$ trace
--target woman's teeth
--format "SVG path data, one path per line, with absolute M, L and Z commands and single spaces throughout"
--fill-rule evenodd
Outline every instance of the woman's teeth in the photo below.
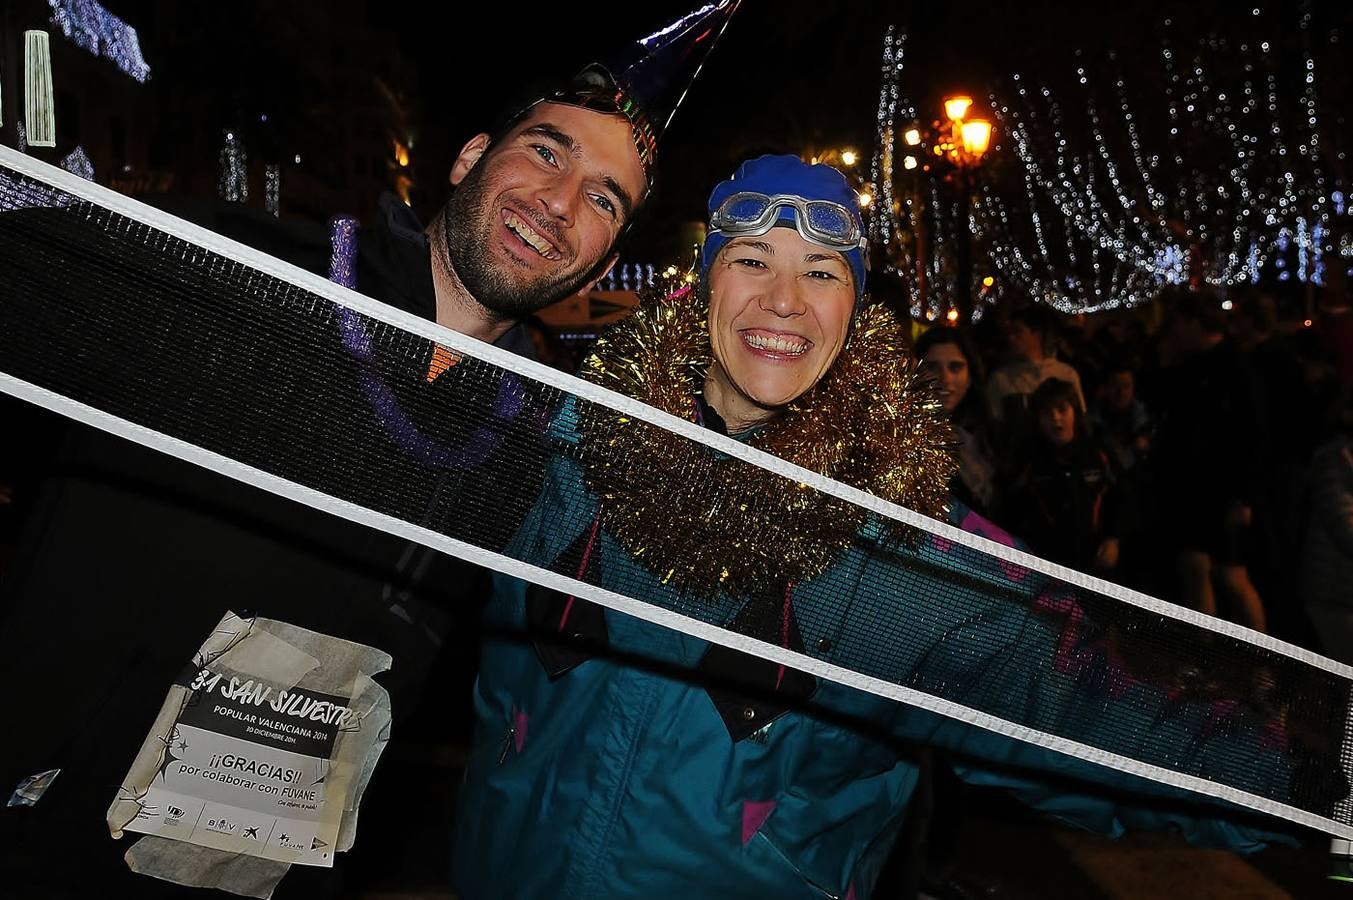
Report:
M 508 228 L 539 254 L 548 259 L 557 260 L 561 257 L 549 241 L 532 228 L 522 219 L 509 212 L 506 216 L 505 221 Z
M 744 332 L 743 337 L 746 343 L 754 349 L 789 356 L 799 356 L 805 353 L 811 347 L 811 343 L 805 339 L 794 335 L 773 335 L 750 332 Z

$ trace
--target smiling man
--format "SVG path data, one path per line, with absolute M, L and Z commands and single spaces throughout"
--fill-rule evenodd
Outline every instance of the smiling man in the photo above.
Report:
M 455 738 L 473 666 L 475 606 L 488 584 L 485 572 L 400 538 L 332 517 L 84 426 L 74 426 L 44 478 L 13 579 L 0 586 L 0 631 L 31 637 L 0 660 L 0 677 L 35 679 L 33 726 L 0 762 L 0 785 L 58 768 L 62 774 L 21 829 L 22 839 L 0 850 L 0 864 L 36 896 L 178 896 L 178 889 L 135 875 L 121 858 L 127 846 L 110 840 L 103 817 L 174 678 L 226 610 L 248 611 L 387 650 L 396 663 L 381 679 L 391 696 L 397 744 L 419 736 L 414 713 L 441 648 L 463 671 L 448 671 L 435 739 Z M 519 319 L 597 279 L 615 259 L 616 242 L 648 191 L 655 141 L 644 117 L 602 70 L 588 69 L 589 77 L 525 109 L 496 139 L 480 133 L 466 145 L 451 173 L 455 196 L 427 230 L 393 194 L 381 198 L 379 219 L 361 230 L 343 281 L 376 300 L 520 354 L 534 355 Z M 312 446 L 341 457 L 345 466 L 326 487 L 370 508 L 386 509 L 390 473 L 398 473 L 417 525 L 493 547 L 529 507 L 538 483 L 511 454 L 474 456 L 475 427 L 490 420 L 508 446 L 530 446 L 541 421 L 526 398 L 511 414 L 495 416 L 495 392 L 478 396 L 453 374 L 454 360 L 432 344 L 366 359 L 350 349 L 365 346 L 364 324 L 293 315 L 279 302 L 273 310 L 317 359 L 337 359 L 323 381 L 258 397 L 256 390 L 304 376 L 304 351 L 294 366 L 264 341 L 230 343 L 233 374 L 209 396 L 190 365 L 163 376 L 204 403 L 267 410 L 255 445 L 284 459 L 286 446 Z M 125 278 L 130 323 L 151 315 L 152 292 L 139 290 L 134 275 L 156 265 L 154 251 L 69 222 L 63 209 L 20 210 L 33 227 L 11 230 L 33 242 L 58 220 L 78 230 L 83 255 L 58 275 L 73 284 Z M 317 272 L 342 273 L 327 234 L 237 206 L 188 211 L 210 228 Z M 380 823 L 405 814 L 383 798 L 416 789 L 417 769 L 388 771 L 363 820 Z M 341 878 L 299 870 L 279 890 L 318 899 L 339 893 Z M 221 342 L 209 318 L 178 315 L 171 330 L 186 347 Z M 37 302 L 69 290 L 62 281 L 26 299 L 6 294 L 0 302 Z M 361 850 L 376 859 L 389 848 L 368 832 Z M 232 302 L 205 289 L 201 304 Z M 81 866 L 58 863 L 74 852 Z
M 602 276 L 616 260 L 615 246 L 648 192 L 656 140 L 646 117 L 618 90 L 604 69 L 589 66 L 569 87 L 534 105 L 511 122 L 500 139 L 481 132 L 464 145 L 451 170 L 453 196 L 429 229 L 437 323 L 484 340 L 498 340 L 520 319 L 571 294 Z

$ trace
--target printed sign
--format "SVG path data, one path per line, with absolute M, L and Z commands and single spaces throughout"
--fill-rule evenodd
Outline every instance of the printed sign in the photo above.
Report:
M 343 803 L 343 790 L 329 783 L 332 752 L 339 732 L 356 727 L 358 715 L 348 706 L 348 699 L 300 689 L 285 689 L 257 680 L 201 669 L 190 682 L 188 699 L 166 743 L 161 765 L 145 795 L 139 799 L 140 811 L 125 829 L 293 863 L 331 866 L 341 815 L 326 813 L 326 802 Z

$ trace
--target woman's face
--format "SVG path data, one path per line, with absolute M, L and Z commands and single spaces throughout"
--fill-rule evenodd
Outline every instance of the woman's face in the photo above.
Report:
M 1039 426 L 1045 438 L 1055 447 L 1068 446 L 1075 438 L 1076 411 L 1071 403 L 1064 400 L 1040 411 L 1038 418 Z
M 958 345 L 953 343 L 938 343 L 928 349 L 923 359 L 926 368 L 935 378 L 945 410 L 952 414 L 965 397 L 969 389 L 971 376 L 967 360 Z
M 712 403 L 716 395 L 729 409 L 716 407 L 727 420 L 750 424 L 764 420 L 814 386 L 833 364 L 844 344 L 856 300 L 850 267 L 841 254 L 807 242 L 792 228 L 774 227 L 765 235 L 735 238 L 722 248 L 709 273 L 710 304 L 708 324 L 715 363 L 709 374 L 719 389 L 709 395 Z

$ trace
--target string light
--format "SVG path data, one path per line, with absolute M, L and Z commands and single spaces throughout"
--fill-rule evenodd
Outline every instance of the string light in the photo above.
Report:
M 219 163 L 218 192 L 220 197 L 227 202 L 247 202 L 248 195 L 247 153 L 242 141 L 234 131 L 226 131 L 224 144 L 219 155 Z
M 265 211 L 275 217 L 280 217 L 280 181 L 281 173 L 280 166 L 273 164 L 265 165 L 264 176 L 264 203 Z

